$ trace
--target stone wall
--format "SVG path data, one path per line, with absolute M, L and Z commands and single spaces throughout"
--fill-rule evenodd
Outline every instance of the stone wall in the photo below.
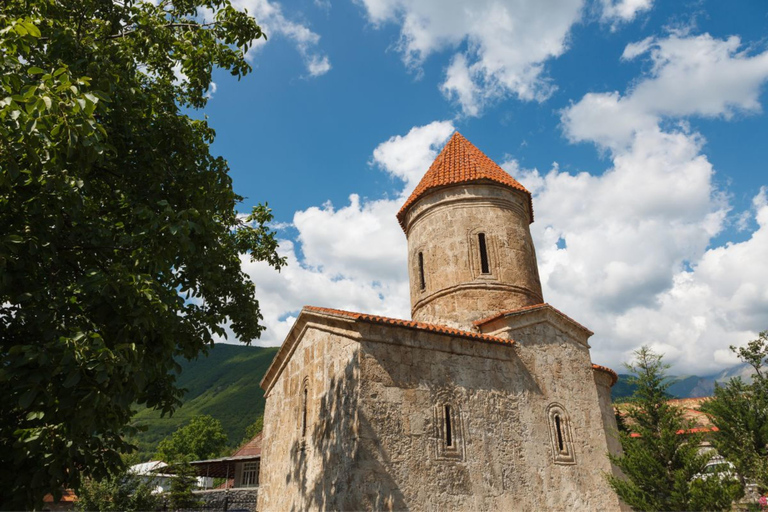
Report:
M 515 332 L 524 342 L 511 346 L 497 345 L 418 332 L 400 331 L 395 339 L 391 330 L 374 327 L 363 336 L 361 360 L 359 465 L 355 475 L 361 509 L 468 510 L 618 510 L 619 502 L 604 480 L 601 472 L 610 471 L 602 417 L 586 345 L 546 323 Z M 457 445 L 452 451 L 446 446 L 444 405 L 450 405 L 453 412 L 452 441 Z M 550 418 L 551 410 L 559 410 L 564 447 L 560 451 Z
M 209 512 L 242 511 L 257 512 L 258 488 L 234 488 L 232 489 L 218 489 L 194 492 L 195 498 L 201 502 L 200 506 L 194 510 Z
M 409 210 L 406 219 L 406 230 L 408 241 L 411 302 L 413 320 L 448 325 L 468 330 L 472 329 L 472 321 L 506 310 L 543 302 L 535 252 L 529 228 L 528 196 L 522 192 L 490 184 L 465 184 L 436 190 L 419 199 Z M 482 273 L 479 253 L 478 233 L 485 234 L 489 273 Z M 423 258 L 425 289 L 421 287 L 419 260 L 420 252 Z
M 347 481 L 354 470 L 354 458 L 356 450 L 356 436 L 357 392 L 359 375 L 358 360 L 359 344 L 343 322 L 329 319 L 326 324 L 306 323 L 285 343 L 295 342 L 294 351 L 271 386 L 267 388 L 260 483 L 259 510 L 270 511 L 328 510 L 356 508 L 350 505 Z M 302 429 L 304 388 L 307 390 L 306 429 Z

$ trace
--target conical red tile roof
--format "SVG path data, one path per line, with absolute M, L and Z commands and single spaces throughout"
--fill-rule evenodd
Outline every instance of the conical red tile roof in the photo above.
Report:
M 453 135 L 439 154 L 413 192 L 398 212 L 397 217 L 401 225 L 405 229 L 404 221 L 406 212 L 420 197 L 433 188 L 456 184 L 487 180 L 495 182 L 523 192 L 528 195 L 528 204 L 532 220 L 533 215 L 530 192 L 492 160 L 457 131 Z

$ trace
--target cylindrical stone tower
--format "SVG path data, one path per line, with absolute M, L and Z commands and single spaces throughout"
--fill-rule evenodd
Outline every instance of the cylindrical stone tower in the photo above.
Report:
M 396 216 L 408 238 L 410 287 L 413 320 L 446 325 L 468 330 L 473 328 L 473 321 L 505 311 L 543 302 L 535 252 L 529 228 L 533 218 L 530 193 L 519 183 L 456 131 Z

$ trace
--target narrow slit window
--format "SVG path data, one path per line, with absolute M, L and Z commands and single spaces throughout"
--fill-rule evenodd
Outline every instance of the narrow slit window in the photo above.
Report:
M 555 464 L 576 464 L 571 428 L 568 414 L 562 405 L 554 403 L 549 406 L 548 412 L 552 453 Z
M 452 428 L 451 421 L 451 409 L 449 405 L 445 405 L 445 424 L 446 442 L 446 446 L 451 447 L 453 446 Z
M 423 290 L 426 288 L 424 269 L 424 262 L 423 253 L 419 251 L 418 256 L 419 273 L 420 285 L 420 289 Z
M 486 274 L 490 274 L 488 256 L 486 242 L 486 237 L 484 233 L 478 233 L 478 241 L 480 256 L 481 269 L 481 273 Z
M 303 391 L 302 415 L 301 432 L 302 439 L 306 436 L 307 422 L 307 407 L 308 393 L 308 389 L 305 387 Z

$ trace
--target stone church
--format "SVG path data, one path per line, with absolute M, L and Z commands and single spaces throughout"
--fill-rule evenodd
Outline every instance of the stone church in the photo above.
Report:
M 594 333 L 544 301 L 529 226 L 534 219 L 530 192 L 460 134 L 454 134 L 396 216 L 407 238 L 412 320 L 395 319 L 370 314 L 307 306 L 301 312 L 261 383 L 266 395 L 259 503 L 261 511 L 342 510 L 615 510 L 622 506 L 602 475 L 613 471 L 606 454 L 619 449 L 609 390 L 618 378 L 612 370 L 592 363 L 587 339 Z

